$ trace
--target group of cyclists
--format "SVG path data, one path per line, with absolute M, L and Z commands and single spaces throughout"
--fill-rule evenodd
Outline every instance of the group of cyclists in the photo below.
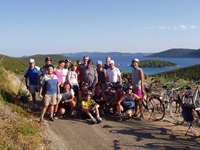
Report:
M 105 115 L 108 113 L 114 113 L 118 115 L 118 121 L 122 121 L 123 117 L 129 118 L 136 117 L 140 119 L 144 119 L 143 113 L 142 102 L 144 94 L 144 75 L 142 70 L 139 66 L 139 59 L 134 58 L 131 65 L 133 68 L 131 74 L 131 81 L 125 87 L 122 83 L 122 78 L 120 70 L 115 66 L 115 62 L 109 57 L 107 57 L 104 65 L 100 59 L 96 63 L 88 56 L 84 56 L 82 61 L 80 60 L 73 62 L 69 59 L 59 61 L 56 67 L 52 64 L 52 58 L 48 57 L 45 58 L 45 65 L 41 67 L 36 66 L 34 58 L 29 60 L 29 66 L 26 70 L 24 76 L 26 85 L 32 95 L 33 107 L 37 109 L 39 108 L 36 98 L 36 92 L 39 92 L 39 96 L 42 101 L 42 108 L 39 123 L 43 123 L 46 112 L 49 111 L 49 117 L 52 122 L 59 117 L 66 117 L 68 109 L 73 120 L 77 115 L 76 111 L 80 109 L 82 117 L 83 115 L 91 119 L 92 123 L 97 123 L 102 122 L 101 116 Z

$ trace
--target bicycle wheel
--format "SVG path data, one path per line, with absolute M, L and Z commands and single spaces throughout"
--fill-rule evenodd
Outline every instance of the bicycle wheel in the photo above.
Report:
M 158 121 L 163 119 L 165 115 L 165 107 L 161 100 L 157 97 L 153 96 L 155 97 L 150 97 L 148 102 L 147 103 L 147 109 L 150 114 L 150 116 L 154 121 Z
M 184 119 L 182 115 L 182 108 L 180 102 L 176 101 L 178 100 L 173 100 L 170 104 L 170 115 L 174 122 L 177 123 L 183 123 L 184 121 Z
M 193 103 L 196 107 L 200 107 L 200 93 L 198 92 L 193 98 Z

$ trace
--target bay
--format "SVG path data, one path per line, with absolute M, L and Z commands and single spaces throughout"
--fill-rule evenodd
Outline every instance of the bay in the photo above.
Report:
M 141 61 L 142 60 L 161 60 L 173 62 L 177 64 L 178 65 L 174 67 L 160 68 L 142 68 L 145 74 L 150 75 L 173 70 L 177 69 L 194 65 L 199 64 L 200 64 L 200 58 L 164 58 L 146 57 L 142 55 L 144 54 L 140 54 L 136 53 L 138 54 L 122 55 L 114 55 L 110 56 L 112 60 L 116 61 L 115 62 L 115 66 L 122 70 L 124 72 L 131 72 L 132 68 L 130 65 L 133 58 L 137 58 Z M 104 65 L 106 56 L 103 52 L 102 54 L 94 55 L 88 55 L 95 63 L 99 60 L 101 60 L 103 63 Z M 71 57 L 72 58 L 76 60 L 81 60 L 81 62 L 83 58 L 84 57 L 79 54 L 74 53 L 72 54 L 66 54 L 65 56 Z

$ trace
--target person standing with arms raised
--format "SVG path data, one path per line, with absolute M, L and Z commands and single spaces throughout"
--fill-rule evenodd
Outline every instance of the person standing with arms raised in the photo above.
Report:
M 142 69 L 140 68 L 139 67 L 139 59 L 135 58 L 132 61 L 132 62 L 131 66 L 133 67 L 131 75 L 132 77 L 132 79 L 133 93 L 137 95 L 141 99 L 136 100 L 135 103 L 135 115 L 134 113 L 133 117 L 137 117 L 138 111 L 138 105 L 139 107 L 140 113 L 140 117 L 138 118 L 143 119 L 144 119 L 143 113 L 142 102 L 143 99 L 142 99 L 144 95 L 144 74 Z

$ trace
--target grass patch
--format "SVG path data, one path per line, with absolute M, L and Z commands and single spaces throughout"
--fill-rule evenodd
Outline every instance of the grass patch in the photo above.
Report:
M 33 149 L 37 149 L 38 146 L 40 142 L 39 128 L 38 124 L 33 122 L 33 116 L 27 113 L 21 108 L 15 105 L 1 100 L 0 103 L 0 128 L 1 132 L 0 137 L 0 149 L 14 149 L 12 150 L 19 149 L 27 149 L 25 150 Z

